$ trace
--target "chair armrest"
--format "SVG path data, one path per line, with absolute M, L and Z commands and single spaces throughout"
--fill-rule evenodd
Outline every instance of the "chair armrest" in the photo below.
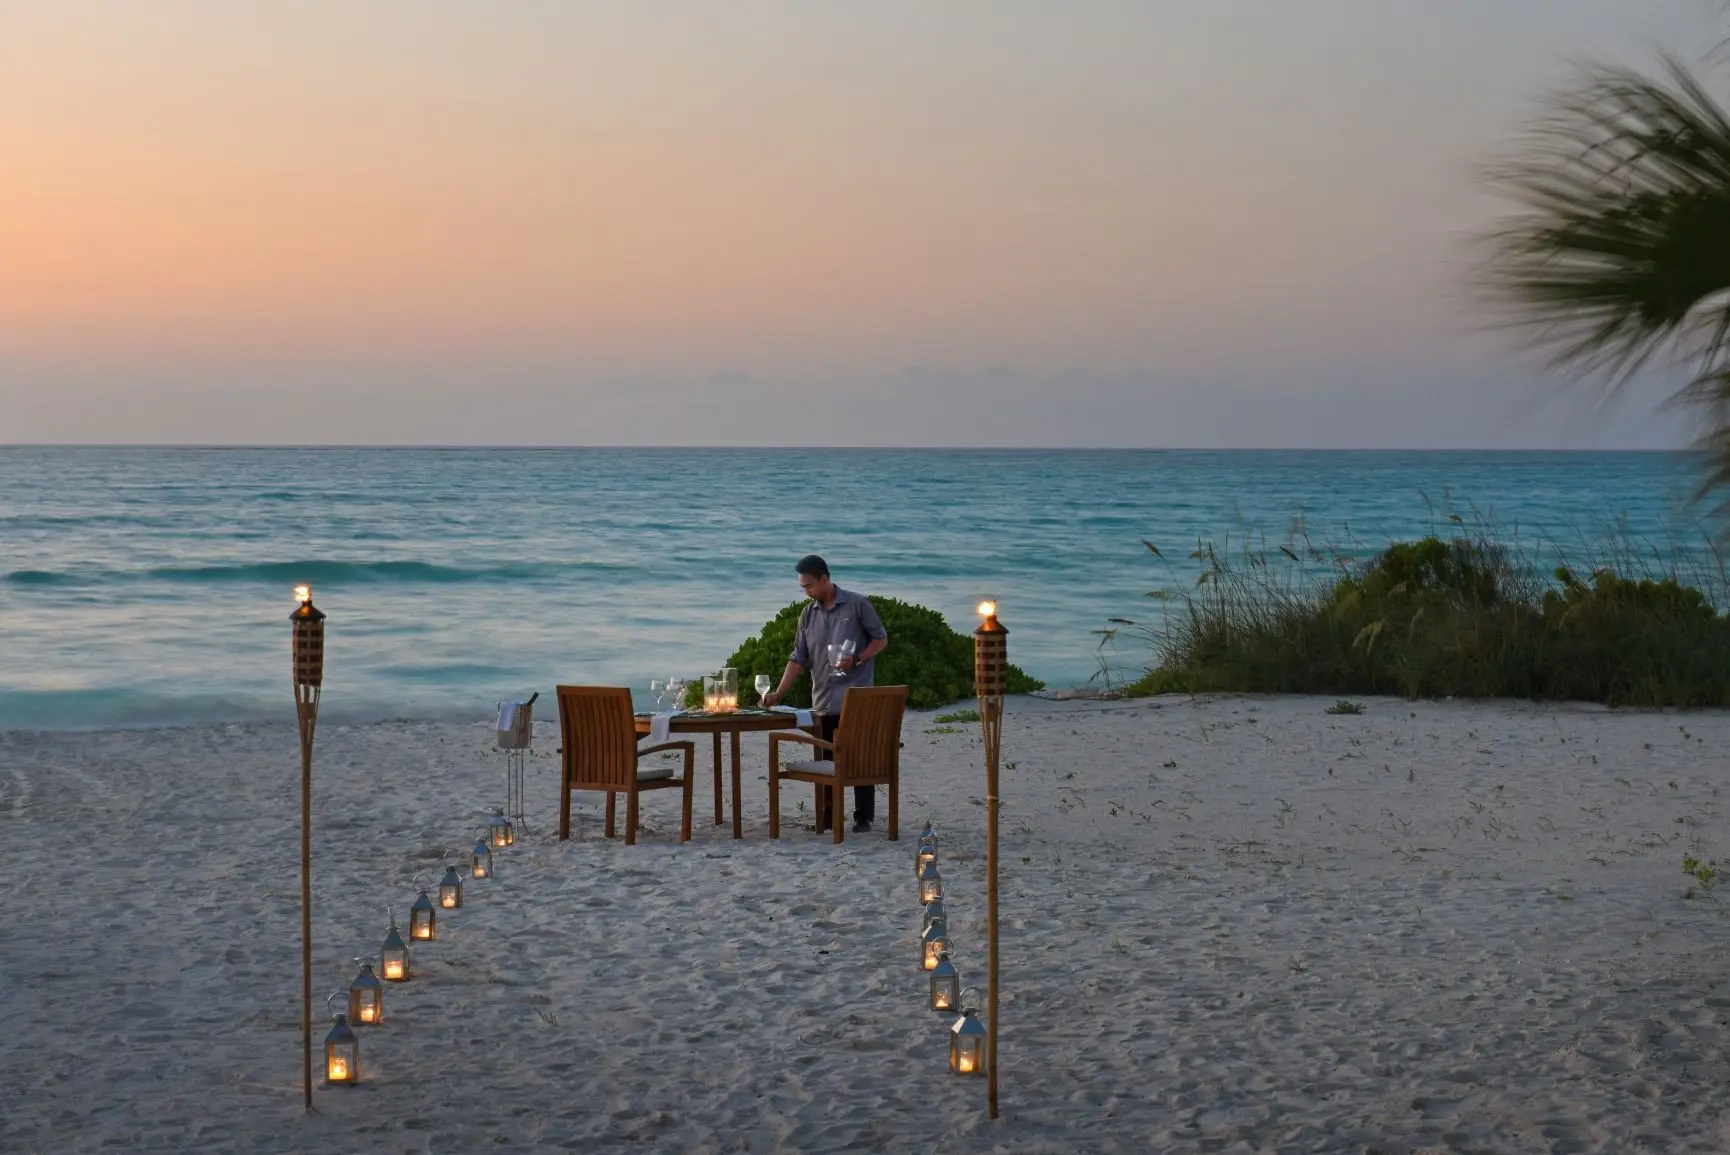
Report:
M 835 744 L 798 731 L 771 731 L 769 739 L 772 748 L 783 742 L 794 742 L 809 745 L 815 748 L 833 752 Z
M 682 740 L 678 741 L 670 741 L 646 747 L 637 747 L 636 752 L 638 758 L 648 754 L 670 750 L 683 750 L 689 753 L 694 757 L 695 749 L 694 742 L 689 740 Z

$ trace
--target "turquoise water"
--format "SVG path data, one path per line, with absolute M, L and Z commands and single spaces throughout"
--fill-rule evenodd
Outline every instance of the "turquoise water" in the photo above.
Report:
M 1613 532 L 1668 548 L 1698 548 L 1703 531 L 1686 509 L 1696 466 L 1682 454 L 1109 451 L 136 449 L 0 447 L 0 728 L 82 728 L 288 717 L 288 621 L 293 583 L 309 580 L 330 618 L 324 717 L 378 718 L 484 714 L 492 702 L 564 681 L 629 685 L 643 693 L 652 677 L 710 671 L 797 592 L 791 564 L 806 551 L 825 554 L 843 586 L 930 605 L 967 630 L 980 594 L 999 597 L 1016 661 L 1053 685 L 1078 685 L 1098 672 L 1097 631 L 1112 617 L 1149 618 L 1148 591 L 1194 581 L 1194 540 L 1260 533 L 1275 545 L 1300 521 L 1311 536 L 1367 553 L 1391 540 L 1447 527 L 1448 511 L 1491 518 L 1527 542 L 1575 544 Z M 1120 651 L 1110 661 L 1133 668 L 1146 654 Z M 1170 564 L 1155 560 L 1141 541 L 1159 542 Z

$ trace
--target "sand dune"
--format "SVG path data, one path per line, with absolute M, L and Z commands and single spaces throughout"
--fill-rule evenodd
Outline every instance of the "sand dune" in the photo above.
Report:
M 1371 700 L 1359 716 L 1330 716 L 1317 698 L 1225 699 L 1132 704 L 1018 702 L 1005 727 L 1002 1120 L 985 1119 L 983 1082 L 946 1075 L 944 1021 L 924 1011 L 911 857 L 920 819 L 939 822 L 958 965 L 969 982 L 984 975 L 983 786 L 976 730 L 908 718 L 903 841 L 851 834 L 840 849 L 801 827 L 803 788 L 784 795 L 793 830 L 768 842 L 762 742 L 748 742 L 746 840 L 708 823 L 708 782 L 697 787 L 697 838 L 679 846 L 674 791 L 647 801 L 649 831 L 634 849 L 601 838 L 592 801 L 568 844 L 551 839 L 557 769 L 546 725 L 527 780 L 535 827 L 415 956 L 417 980 L 387 992 L 386 1026 L 363 1033 L 364 1087 L 318 1091 L 316 1115 L 299 1110 L 297 760 L 293 725 L 0 737 L 0 1023 L 0 1151 L 727 1151 L 1718 1152 L 1729 1150 L 1726 913 L 1715 897 L 1684 900 L 1683 853 L 1725 851 L 1730 715 Z M 504 792 L 487 725 L 325 725 L 317 749 L 315 919 L 320 995 L 347 985 L 354 955 L 376 953 L 389 901 L 401 910 Z

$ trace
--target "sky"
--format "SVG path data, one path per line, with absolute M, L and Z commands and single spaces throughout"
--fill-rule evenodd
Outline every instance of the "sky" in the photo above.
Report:
M 1686 442 L 1688 416 L 1656 405 L 1677 376 L 1659 370 L 1608 411 L 1592 390 L 1556 378 L 1503 335 L 1470 290 L 1471 238 L 1494 214 L 1481 174 L 1579 60 L 1651 65 L 1661 48 L 1697 61 L 1730 31 L 1730 18 L 1710 0 L 726 0 L 297 0 L 0 0 L 0 443 L 1659 448 Z

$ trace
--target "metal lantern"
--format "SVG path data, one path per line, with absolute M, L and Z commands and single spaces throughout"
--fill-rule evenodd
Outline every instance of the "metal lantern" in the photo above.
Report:
M 955 1021 L 950 1030 L 949 1067 L 951 1073 L 959 1075 L 985 1075 L 987 1031 L 977 1018 L 977 1006 L 962 1002 L 961 1017 Z M 977 990 L 971 987 L 966 990 Z
M 921 968 L 929 972 L 934 969 L 940 956 L 952 947 L 946 932 L 946 921 L 941 920 L 931 924 L 921 937 Z
M 447 870 L 438 887 L 440 907 L 448 910 L 460 908 L 462 904 L 462 881 L 453 864 Z
M 375 974 L 370 963 L 356 959 L 361 965 L 360 971 L 348 988 L 348 1018 L 354 1025 L 379 1025 L 382 1021 L 383 991 L 382 984 Z
M 929 833 L 930 829 L 927 825 L 926 832 L 921 835 L 916 851 L 916 874 L 924 869 L 927 864 L 934 864 L 937 859 L 937 849 L 935 837 Z
M 919 901 L 926 906 L 942 898 L 942 880 L 935 861 L 927 864 L 921 869 L 918 877 L 919 889 Z
M 417 898 L 410 907 L 410 939 L 418 941 L 432 941 L 436 939 L 436 909 L 429 896 L 426 888 L 422 887 Z
M 386 981 L 399 982 L 409 981 L 411 974 L 411 963 L 409 950 L 400 935 L 393 914 L 387 934 L 380 949 L 380 961 L 383 977 Z
M 502 809 L 496 809 L 488 824 L 488 842 L 493 849 L 508 847 L 514 844 L 514 828 Z
M 471 851 L 471 877 L 477 879 L 487 879 L 493 877 L 493 861 L 491 851 L 484 833 L 477 840 Z
M 922 922 L 921 935 L 931 926 L 933 922 L 946 921 L 946 911 L 940 899 L 925 905 Z
M 325 1082 L 330 1085 L 352 1085 L 359 1081 L 360 1075 L 359 1040 L 350 1027 L 345 1013 L 336 1013 L 333 1019 L 333 1024 L 324 1041 L 325 1067 Z M 327 998 L 327 1010 L 331 1000 L 342 997 L 340 991 Z
M 931 971 L 929 1003 L 931 1011 L 954 1013 L 960 1006 L 960 978 L 957 970 L 950 960 L 949 952 L 945 950 L 940 955 L 936 965 Z

